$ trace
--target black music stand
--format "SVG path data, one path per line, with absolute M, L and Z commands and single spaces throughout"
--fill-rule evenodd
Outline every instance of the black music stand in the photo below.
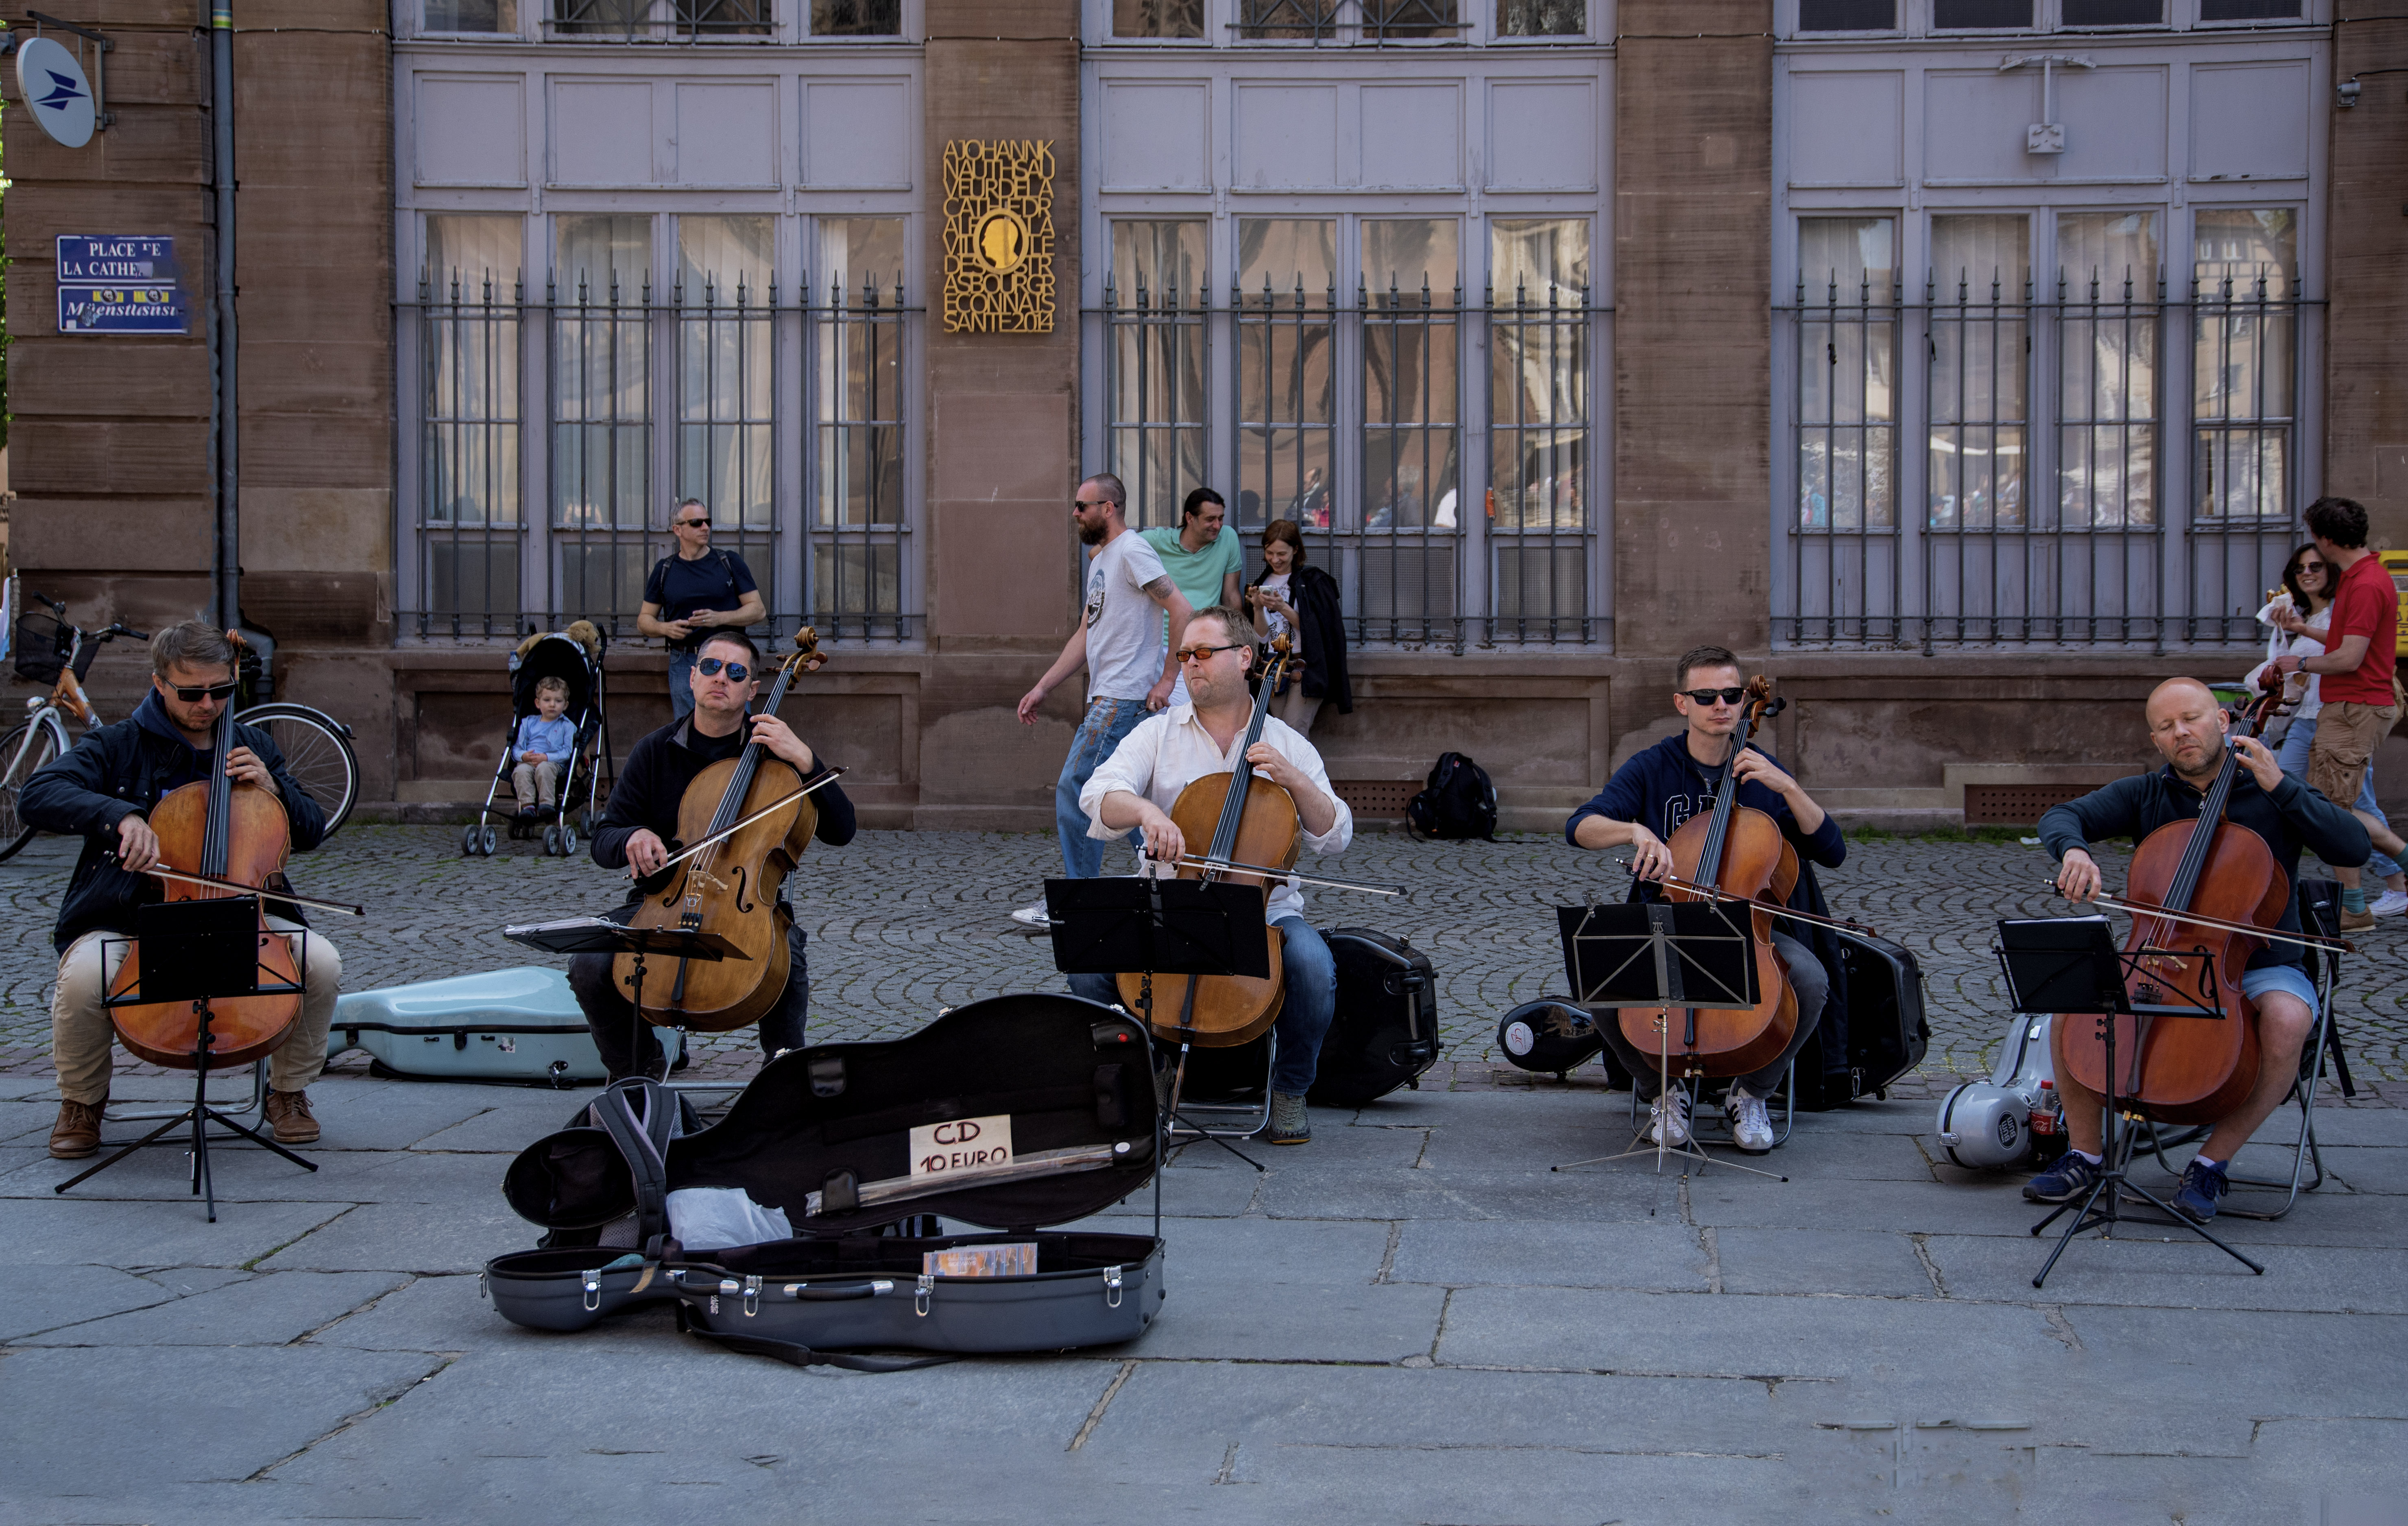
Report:
M 622 908 L 618 913 L 504 927 L 505 939 L 554 954 L 600 953 L 630 953 L 636 963 L 631 1000 L 630 1058 L 639 1051 L 643 1021 L 641 1000 L 648 954 L 661 954 L 678 958 L 716 962 L 726 959 L 750 960 L 750 956 L 724 935 L 693 928 L 634 928 L 622 920 L 629 908 Z M 662 1082 L 666 1085 L 666 1056 Z M 696 1090 L 724 1090 L 712 1086 Z
M 1044 886 L 1056 968 L 1066 974 L 1140 973 L 1140 1019 L 1152 1037 L 1162 1033 L 1154 1020 L 1153 982 L 1154 975 L 1269 977 L 1265 893 L 1256 886 L 1230 882 L 1169 878 L 1142 874 L 1135 877 L 1045 880 Z M 1186 1121 L 1179 1110 L 1193 1030 L 1171 1023 L 1179 1037 L 1179 1057 L 1166 1113 L 1168 1133 L 1186 1132 L 1211 1140 L 1258 1171 L 1266 1169 L 1207 1127 Z M 1264 1121 L 1268 1121 L 1270 1088 L 1265 1085 Z
M 2143 948 L 2126 952 L 2116 948 L 2107 919 L 2096 917 L 2000 920 L 1997 949 L 2014 1009 L 2020 1013 L 2095 1017 L 2104 1046 L 2106 1090 L 2102 1100 L 2101 1177 L 2081 1200 L 2059 1205 L 2029 1231 L 2034 1237 L 2069 1211 L 2076 1214 L 2031 1284 L 2038 1290 L 2072 1239 L 2089 1228 L 2102 1227 L 2108 1239 L 2123 1218 L 2119 1195 L 2126 1192 L 2159 1209 L 2168 1218 L 2130 1222 L 2186 1229 L 2262 1276 L 2264 1268 L 2154 1194 L 2128 1180 L 2118 1132 L 2116 1030 L 2119 1017 L 2134 1020 L 2136 1048 L 2145 1039 L 2145 1023 L 2159 1017 L 2226 1021 L 2216 1001 L 2213 953 Z M 2178 960 L 2197 968 L 2197 996 L 2160 970 L 2143 971 L 2139 965 L 2147 959 Z M 2133 1001 L 2134 988 L 2146 999 Z
M 207 1220 L 216 1222 L 208 1126 L 213 1122 L 314 1173 L 319 1166 L 209 1105 L 206 1090 L 212 1046 L 213 1002 L 256 996 L 304 995 L 306 966 L 297 981 L 263 980 L 258 952 L 261 942 L 262 897 L 253 895 L 147 904 L 136 908 L 136 935 L 130 939 L 104 938 L 102 945 L 103 968 L 108 970 L 110 947 L 138 946 L 143 950 L 138 985 L 103 994 L 105 1008 L 191 1002 L 197 1022 L 194 1104 L 149 1134 L 52 1189 L 61 1194 L 186 1124 L 191 1130 L 192 1193 L 204 1196 Z M 306 939 L 294 946 L 306 960 Z
M 1557 908 L 1574 1005 L 1592 1009 L 1658 1008 L 1689 1012 L 1687 1042 L 1694 1042 L 1696 1010 L 1749 1010 L 1759 1002 L 1750 910 L 1726 902 L 1630 903 Z M 1552 1167 L 1553 1172 L 1653 1153 L 1660 1174 L 1667 1155 L 1681 1155 L 1705 1164 L 1713 1163 L 1698 1146 L 1693 1125 L 1689 1145 L 1675 1148 L 1663 1143 Z M 1670 1021 L 1659 1022 L 1659 1098 L 1676 1083 L 1670 1069 Z M 1738 1169 L 1786 1182 L 1785 1175 L 1726 1162 Z

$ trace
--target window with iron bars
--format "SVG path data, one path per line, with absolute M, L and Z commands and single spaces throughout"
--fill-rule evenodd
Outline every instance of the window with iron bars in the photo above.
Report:
M 773 273 L 774 220 L 765 217 L 681 217 L 667 300 L 652 280 L 649 217 L 559 217 L 557 263 L 541 303 L 531 303 L 515 273 L 520 218 L 428 218 L 428 262 L 417 302 L 422 497 L 414 629 L 419 635 L 502 635 L 582 618 L 628 636 L 651 566 L 673 549 L 665 527 L 668 504 L 697 498 L 711 510 L 714 549 L 743 555 L 761 588 L 779 635 L 809 622 L 829 639 L 900 640 L 914 636 L 901 381 L 910 321 L 901 280 L 902 219 L 820 219 L 822 253 L 837 269 L 860 272 L 859 287 L 833 276 L 823 301 L 781 305 Z M 538 535 L 520 521 L 523 442 L 536 427 L 546 432 L 549 512 Z M 808 430 L 789 425 L 779 357 L 799 351 Z M 801 446 L 804 508 L 781 506 L 781 437 Z M 522 378 L 531 360 L 540 364 L 551 402 L 540 426 L 519 407 Z M 786 572 L 781 543 L 802 530 L 800 588 Z M 668 454 L 666 477 L 654 467 L 655 448 Z M 509 285 L 492 270 L 508 258 Z M 545 341 L 529 356 L 530 328 Z
M 660 40 L 713 36 L 769 36 L 774 29 L 773 0 L 554 0 L 547 24 L 552 35 L 595 40 Z
M 1116 221 L 1102 314 L 1104 464 L 1128 486 L 1132 525 L 1172 525 L 1192 487 L 1222 488 L 1254 565 L 1263 526 L 1283 519 L 1297 523 L 1312 560 L 1337 578 L 1351 638 L 1383 645 L 1586 643 L 1605 636 L 1591 489 L 1593 314 L 1586 296 L 1587 223 L 1575 220 L 1500 220 L 1491 225 L 1491 276 L 1484 302 L 1469 306 L 1461 278 L 1456 220 L 1359 218 L 1350 226 L 1359 261 L 1340 285 L 1336 219 L 1244 219 L 1239 226 L 1239 266 L 1224 307 L 1212 307 L 1204 272 L 1206 223 Z M 1485 354 L 1487 364 L 1465 374 L 1464 357 Z M 1468 435 L 1467 409 L 1485 428 Z
M 1244 40 L 1300 39 L 1313 42 L 1356 40 L 1375 44 L 1392 41 L 1454 38 L 1464 31 L 1456 0 L 1239 0 L 1236 34 Z
M 1783 641 L 1801 645 L 2113 645 L 2256 642 L 2254 612 L 2290 549 L 2301 491 L 2295 464 L 2301 321 L 2315 309 L 2298 298 L 2296 215 L 2286 210 L 2197 209 L 2190 278 L 2171 296 L 2161 271 L 2158 210 L 2054 213 L 2054 278 L 2040 287 L 2030 269 L 2032 214 L 1933 213 L 1922 301 L 1907 302 L 1894 275 L 1892 218 L 1802 218 L 1800 282 L 1790 320 L 1794 477 L 1775 627 Z M 1921 376 L 1900 368 L 1901 336 L 1921 328 Z M 1895 442 L 1919 413 L 1925 446 L 1901 457 Z M 2188 392 L 2187 425 L 2168 430 L 2163 409 Z M 1898 512 L 1911 477 L 1920 478 L 1922 513 Z M 2166 492 L 2169 467 L 2190 491 Z

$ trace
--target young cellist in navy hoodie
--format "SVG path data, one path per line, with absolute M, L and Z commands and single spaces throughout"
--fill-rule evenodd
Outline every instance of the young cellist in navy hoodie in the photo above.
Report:
M 1595 849 L 1631 846 L 1632 900 L 1656 898 L 1654 885 L 1675 867 L 1668 841 L 1685 820 L 1712 813 L 1744 714 L 1744 680 L 1734 653 L 1708 645 L 1684 653 L 1677 665 L 1673 706 L 1688 721 L 1684 731 L 1638 753 L 1617 769 L 1604 789 L 1568 820 L 1565 835 L 1575 847 Z M 1825 911 L 1812 865 L 1838 868 L 1846 855 L 1841 829 L 1769 752 L 1754 745 L 1738 756 L 1736 803 L 1770 815 L 1799 855 L 1800 875 L 1789 905 L 1816 914 Z M 1832 983 L 1823 961 L 1806 942 L 1776 929 L 1770 937 L 1798 999 L 1798 1023 L 1788 1044 L 1773 1062 L 1731 1083 L 1725 1101 L 1735 1144 L 1749 1153 L 1768 1152 L 1776 1141 L 1765 1103 L 1813 1034 L 1831 1002 Z M 1598 1028 L 1651 1110 L 1650 1140 L 1677 1147 L 1688 1140 L 1687 1098 L 1679 1087 L 1659 1097 L 1658 1056 L 1641 1051 L 1625 1038 L 1618 1022 L 1604 1022 Z

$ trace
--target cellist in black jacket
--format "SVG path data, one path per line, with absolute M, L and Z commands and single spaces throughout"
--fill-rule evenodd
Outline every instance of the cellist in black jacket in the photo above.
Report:
M 777 715 L 746 713 L 761 684 L 761 655 L 748 636 L 724 629 L 710 635 L 697 650 L 692 683 L 695 709 L 636 743 L 592 834 L 591 851 L 595 863 L 638 877 L 655 873 L 666 860 L 687 787 L 711 763 L 737 757 L 750 741 L 761 741 L 771 754 L 793 765 L 807 785 L 826 770 L 811 750 Z M 611 954 L 580 954 L 572 958 L 567 976 L 611 1080 L 638 1074 L 661 1077 L 664 1052 L 649 1023 L 637 1024 L 628 998 L 613 981 Z M 805 931 L 789 918 L 789 978 L 783 997 L 759 1021 L 760 1043 L 768 1056 L 803 1045 L 809 996 Z M 830 782 L 810 794 L 818 812 L 815 839 L 837 847 L 851 841 L 856 830 L 853 808 L 839 786 Z M 640 899 L 632 886 L 627 900 Z

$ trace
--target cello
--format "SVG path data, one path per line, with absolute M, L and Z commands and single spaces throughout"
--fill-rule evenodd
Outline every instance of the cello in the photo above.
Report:
M 1625 1008 L 1620 1016 L 1624 1037 L 1642 1053 L 1668 1054 L 1678 1075 L 1713 1077 L 1748 1075 L 1777 1060 L 1795 1031 L 1799 1015 L 1795 992 L 1770 941 L 1772 921 L 1788 901 L 1800 873 L 1798 856 L 1771 815 L 1736 804 L 1736 762 L 1765 718 L 1778 711 L 1769 677 L 1760 675 L 1748 683 L 1743 722 L 1732 744 L 1712 813 L 1684 822 L 1668 840 L 1678 882 L 1665 893 L 1681 901 L 1742 899 L 1757 904 L 1748 914 L 1760 1001 L 1752 1009 Z
M 1287 665 L 1294 661 L 1289 637 L 1277 636 L 1231 771 L 1200 776 L 1183 788 L 1169 814 L 1185 841 L 1210 840 L 1211 849 L 1200 863 L 1191 854 L 1176 868 L 1177 877 L 1250 881 L 1262 889 L 1268 905 L 1270 876 L 1231 868 L 1239 861 L 1258 870 L 1292 870 L 1300 849 L 1300 820 L 1293 799 L 1284 788 L 1256 776 L 1246 756 L 1261 738 L 1271 698 Z M 1118 974 L 1115 984 L 1126 1008 L 1146 1013 L 1157 1036 L 1206 1048 L 1231 1048 L 1251 1042 L 1269 1028 L 1283 1005 L 1283 938 L 1278 928 L 1267 926 L 1268 970 L 1267 977 Z M 1176 1002 L 1176 1021 L 1156 1018 L 1167 1002 Z
M 710 763 L 689 784 L 681 801 L 673 855 L 687 842 L 707 844 L 640 884 L 643 893 L 625 926 L 713 932 L 730 939 L 747 957 L 722 961 L 678 960 L 667 996 L 637 1004 L 648 1022 L 703 1032 L 723 1032 L 752 1025 L 776 1004 L 785 990 L 791 963 L 787 932 L 791 920 L 778 892 L 816 830 L 818 814 L 793 765 L 770 754 L 763 743 L 749 740 L 738 756 Z M 827 662 L 812 628 L 802 628 L 766 700 L 745 719 L 778 710 L 797 675 L 816 671 Z M 638 998 L 637 955 L 614 956 L 612 981 Z
M 282 871 L 290 851 L 289 817 L 276 791 L 232 780 L 225 763 L 236 744 L 231 697 L 219 715 L 208 777 L 165 792 L 148 814 L 161 849 L 154 876 L 164 882 L 163 899 L 176 901 L 249 896 L 258 898 L 257 970 L 260 984 L 288 988 L 282 992 L 110 1006 L 110 1018 L 125 1048 L 146 1061 L 174 1069 L 213 1070 L 249 1064 L 277 1048 L 299 1018 L 302 979 L 290 937 L 269 928 L 261 890 L 282 890 Z M 110 999 L 140 991 L 142 950 L 136 940 L 107 987 Z M 237 649 L 245 645 L 239 635 L 228 632 Z
M 2264 841 L 2251 830 L 2222 820 L 2240 766 L 2227 743 L 2219 773 L 2202 801 L 2197 819 L 2162 824 L 2139 844 L 2128 872 L 2125 904 L 2133 918 L 2124 953 L 2150 952 L 2128 963 L 2127 989 L 2135 1005 L 2197 1005 L 2220 1016 L 2159 1023 L 2144 1016 L 2114 1015 L 2118 1075 L 2114 1091 L 2117 1103 L 2169 1124 L 2213 1123 L 2233 1111 L 2254 1089 L 2260 1066 L 2255 1006 L 2239 988 L 2247 961 L 2267 941 L 2241 928 L 2274 929 L 2287 906 L 2291 888 Z M 2059 1015 L 2051 1024 L 2057 1071 L 2100 1095 L 2108 1094 L 2104 1041 L 2098 1023 Z M 2214 977 L 2205 978 L 2210 955 Z

